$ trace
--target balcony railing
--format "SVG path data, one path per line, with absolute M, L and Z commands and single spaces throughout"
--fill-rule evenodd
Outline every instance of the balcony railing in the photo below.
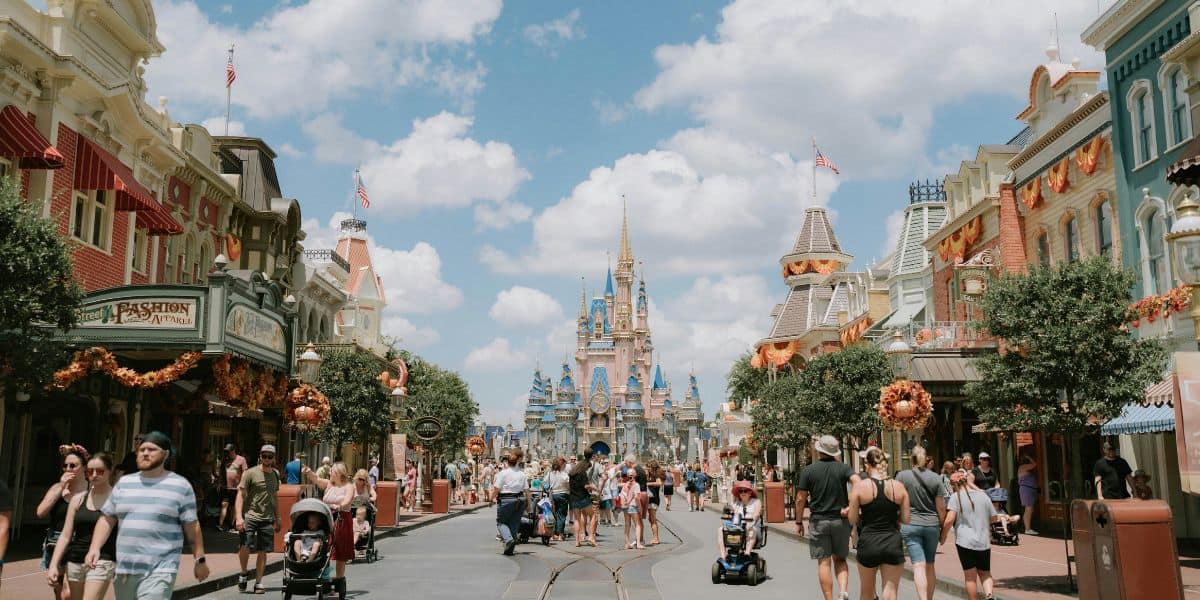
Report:
M 971 322 L 961 321 L 937 321 L 924 323 L 913 323 L 897 328 L 890 328 L 873 338 L 875 344 L 885 350 L 892 340 L 894 331 L 898 329 L 906 342 L 916 350 L 927 349 L 946 349 L 995 347 L 997 344 L 994 338 L 978 330 Z
M 321 249 L 307 250 L 304 250 L 304 258 L 313 262 L 331 262 L 341 267 L 347 273 L 349 273 L 350 267 L 348 261 L 333 250 L 329 249 Z

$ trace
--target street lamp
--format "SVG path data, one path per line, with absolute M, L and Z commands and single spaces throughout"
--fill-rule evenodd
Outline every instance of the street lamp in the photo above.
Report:
M 1196 329 L 1197 342 L 1200 342 L 1200 205 L 1190 193 L 1176 209 L 1176 220 L 1165 237 L 1171 247 L 1175 263 L 1175 270 L 1183 285 L 1188 287 L 1190 292 L 1191 316 Z
M 315 351 L 315 347 L 313 343 L 309 342 L 306 347 L 305 350 L 297 360 L 299 377 L 302 383 L 313 384 L 318 380 L 320 371 L 320 366 L 323 360 L 321 356 Z
M 911 372 L 913 353 L 913 349 L 904 339 L 899 330 L 894 330 L 892 341 L 885 350 L 895 378 L 896 380 L 907 379 L 911 376 Z

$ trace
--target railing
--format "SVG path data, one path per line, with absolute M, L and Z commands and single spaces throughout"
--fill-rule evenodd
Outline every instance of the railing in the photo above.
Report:
M 350 269 L 349 262 L 344 258 L 333 250 L 329 249 L 321 249 L 307 250 L 303 250 L 305 259 L 315 262 L 331 262 L 341 267 L 344 271 L 348 273 Z
M 971 322 L 961 321 L 935 321 L 924 323 L 911 323 L 898 328 L 890 328 L 872 339 L 873 343 L 885 350 L 892 341 L 894 331 L 899 330 L 905 342 L 915 349 L 944 349 L 993 347 L 997 345 L 994 338 L 978 330 Z

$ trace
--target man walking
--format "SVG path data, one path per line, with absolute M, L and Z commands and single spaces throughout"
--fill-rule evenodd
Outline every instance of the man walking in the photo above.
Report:
M 1130 498 L 1129 488 L 1136 487 L 1132 477 L 1133 471 L 1127 461 L 1117 455 L 1115 446 L 1108 442 L 1103 443 L 1103 457 L 1096 462 L 1093 469 L 1094 480 L 1098 499 L 1126 499 Z
M 120 479 L 101 510 L 102 514 L 96 524 L 85 562 L 89 569 L 95 568 L 103 546 L 117 525 L 115 594 L 118 599 L 170 600 L 180 562 L 185 535 L 193 550 L 193 574 L 198 581 L 203 581 L 210 575 L 204 553 L 203 539 L 197 518 L 195 497 L 190 483 L 184 478 L 164 468 L 172 450 L 171 440 L 165 434 L 155 431 L 145 435 L 137 456 L 138 472 L 126 475 Z
M 459 476 L 457 464 L 451 459 L 446 465 L 444 471 L 450 490 L 448 502 L 453 503 L 457 499 L 458 489 L 458 478 Z
M 266 593 L 262 583 L 268 553 L 273 549 L 275 529 L 279 521 L 276 500 L 279 483 L 278 473 L 274 467 L 275 459 L 275 446 L 268 444 L 261 447 L 258 465 L 247 470 L 242 476 L 235 505 L 236 528 L 239 533 L 239 546 L 238 555 L 241 568 L 238 579 L 238 590 L 245 591 L 248 580 L 248 559 L 251 552 L 257 553 L 254 594 Z
M 825 600 L 833 600 L 833 581 L 835 573 L 840 591 L 839 599 L 848 599 L 848 566 L 846 560 L 849 553 L 850 524 L 847 519 L 848 501 L 848 485 L 860 481 L 850 467 L 840 461 L 841 454 L 839 441 L 833 435 L 823 435 L 816 441 L 815 448 L 821 456 L 817 462 L 804 468 L 797 486 L 796 519 L 797 533 L 803 537 L 806 533 L 802 515 L 807 504 L 811 512 L 808 535 L 810 558 L 818 561 L 818 577 Z
M 299 451 L 294 454 L 294 459 L 286 464 L 284 469 L 286 477 L 286 483 L 292 485 L 297 485 L 301 483 L 302 460 L 305 456 L 304 451 Z
M 498 472 L 495 478 L 492 500 L 498 503 L 496 520 L 501 539 L 504 544 L 504 555 L 513 556 L 521 519 L 527 499 L 527 479 L 520 466 L 523 456 L 523 451 L 517 448 L 512 450 L 503 469 Z
M 378 481 L 380 476 L 379 461 L 378 457 L 372 457 L 370 460 L 370 467 L 368 471 L 368 481 L 371 488 L 376 490 Z
M 226 454 L 224 470 L 225 483 L 222 494 L 218 525 L 219 531 L 226 527 L 226 517 L 236 500 L 242 475 L 248 468 L 248 464 L 245 458 L 237 453 L 236 448 L 232 443 L 228 443 L 223 447 Z M 230 515 L 229 522 L 236 521 L 236 516 Z

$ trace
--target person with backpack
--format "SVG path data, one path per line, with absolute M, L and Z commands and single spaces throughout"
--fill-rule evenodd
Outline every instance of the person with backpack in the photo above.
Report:
M 994 582 L 991 574 L 990 523 L 1005 520 L 1015 523 L 1021 518 L 1017 515 L 1008 516 L 997 513 L 989 496 L 973 484 L 971 472 L 964 469 L 953 474 L 950 479 L 954 490 L 949 499 L 940 537 L 939 544 L 944 544 L 952 527 L 955 534 L 955 546 L 964 575 L 966 593 L 969 600 L 978 600 L 978 587 L 983 587 L 985 599 L 992 600 Z

